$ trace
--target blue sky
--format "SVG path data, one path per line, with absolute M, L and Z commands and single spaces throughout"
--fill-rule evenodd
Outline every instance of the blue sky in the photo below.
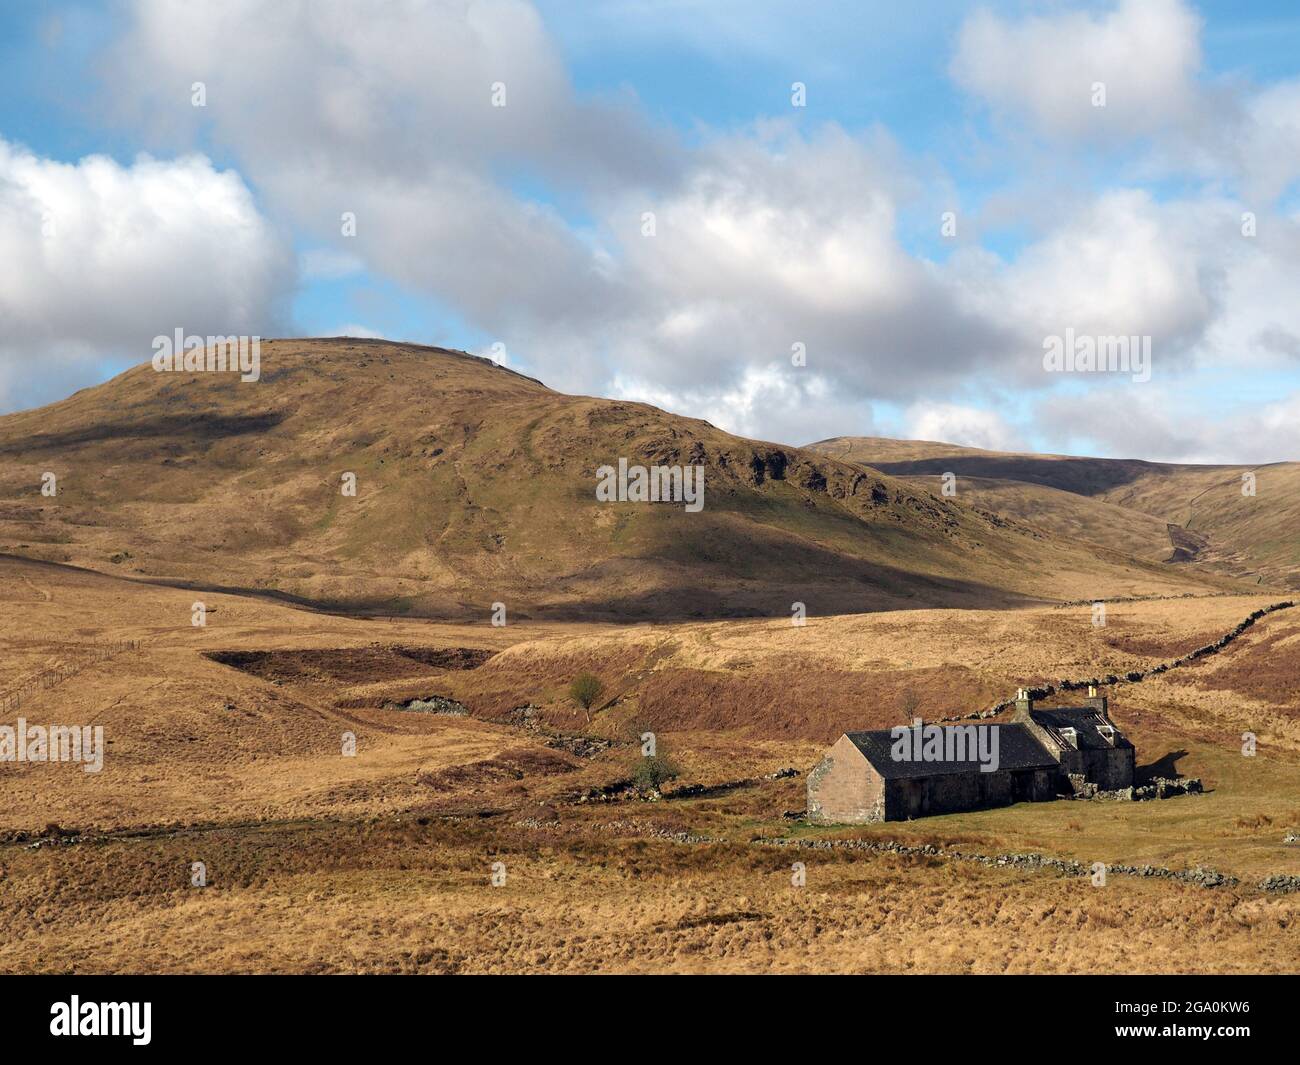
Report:
M 561 389 L 647 400 L 748 435 L 799 443 L 840 434 L 927 435 L 974 445 L 1200 461 L 1300 458 L 1300 313 L 1286 305 L 1300 275 L 1300 9 L 1285 3 L 1180 2 L 865 5 L 860 3 L 487 2 L 365 3 L 194 5 L 162 0 L 50 2 L 0 10 L 0 223 L 10 227 L 9 274 L 0 267 L 0 411 L 51 401 L 147 357 L 149 338 L 181 325 L 193 331 L 377 335 L 485 352 L 502 343 L 509 362 Z M 1048 376 L 1041 363 L 1043 339 L 1064 331 L 1153 338 L 1152 381 L 1124 373 Z M 500 81 L 510 92 L 505 108 L 488 107 L 488 86 Z M 336 220 L 349 209 L 360 219 L 356 238 L 343 237 Z M 24 218 L 53 219 L 35 244 Z M 207 106 L 192 107 L 190 85 L 203 80 Z M 806 85 L 806 107 L 792 107 L 792 83 Z M 796 341 L 809 351 L 805 367 L 786 355 Z M 1257 217 L 1258 235 L 1239 232 L 1246 211 Z M 1108 90 L 1103 108 L 1087 97 L 1094 82 Z M 956 236 L 940 228 L 944 211 L 954 212 Z

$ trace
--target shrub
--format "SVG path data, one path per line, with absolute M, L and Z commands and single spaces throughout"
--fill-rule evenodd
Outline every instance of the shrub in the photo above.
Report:
M 589 673 L 583 673 L 576 677 L 571 684 L 569 691 L 570 696 L 587 712 L 588 721 L 590 721 L 590 710 L 593 704 L 599 700 L 604 690 L 604 686 L 600 679 Z
M 632 775 L 632 782 L 636 791 L 643 794 L 652 791 L 658 791 L 668 781 L 677 778 L 679 771 L 676 765 L 663 755 L 640 757 Z

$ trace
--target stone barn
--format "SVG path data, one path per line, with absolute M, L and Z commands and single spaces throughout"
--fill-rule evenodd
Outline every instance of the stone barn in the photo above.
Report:
M 807 779 L 807 816 L 810 821 L 825 823 L 862 823 L 905 819 L 1022 802 L 1050 800 L 1059 796 L 1125 788 L 1132 785 L 1135 749 L 1110 720 L 1105 699 L 1091 691 L 1085 706 L 1038 710 L 1023 689 L 1018 695 L 1014 719 L 1003 724 L 922 725 L 921 721 L 891 729 L 845 733 L 826 753 Z

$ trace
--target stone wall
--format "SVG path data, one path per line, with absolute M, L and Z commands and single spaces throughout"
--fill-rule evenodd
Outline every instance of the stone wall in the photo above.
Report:
M 1058 774 L 1054 769 L 1032 770 L 1000 770 L 985 774 L 975 769 L 971 772 L 885 781 L 884 820 L 897 820 L 1006 805 L 1023 801 L 1045 801 L 1055 797 L 1058 789 L 1056 781 Z
M 1134 784 L 1135 751 L 1133 747 L 1083 751 L 1084 768 L 1087 779 L 1096 784 L 1102 791 L 1115 790 L 1130 787 Z
M 824 823 L 866 823 L 884 819 L 884 781 L 846 736 L 842 736 L 807 776 L 807 816 L 810 821 Z
M 1055 683 L 1027 688 L 1030 699 L 1042 700 L 1058 693 L 1085 690 L 1091 687 L 1113 686 L 1122 683 L 1136 683 L 1153 676 L 1188 665 L 1202 658 L 1219 652 L 1236 640 L 1262 617 L 1277 611 L 1294 608 L 1296 602 L 1289 600 L 1268 605 L 1251 613 L 1241 622 L 1218 639 L 1176 659 L 1142 670 L 1130 671 L 1123 675 L 1114 674 L 1078 679 L 1063 679 Z M 991 718 L 1016 705 L 1016 699 L 1012 697 L 1001 701 L 984 710 L 936 719 L 941 723 Z M 1183 597 L 1155 597 L 1160 598 L 1187 598 Z M 1124 601 L 1112 599 L 1111 602 Z

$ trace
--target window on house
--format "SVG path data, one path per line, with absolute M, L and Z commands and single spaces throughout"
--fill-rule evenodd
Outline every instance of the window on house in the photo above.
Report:
M 1062 727 L 1059 731 L 1063 739 L 1067 742 L 1070 747 L 1077 749 L 1078 746 L 1076 729 L 1072 727 Z

